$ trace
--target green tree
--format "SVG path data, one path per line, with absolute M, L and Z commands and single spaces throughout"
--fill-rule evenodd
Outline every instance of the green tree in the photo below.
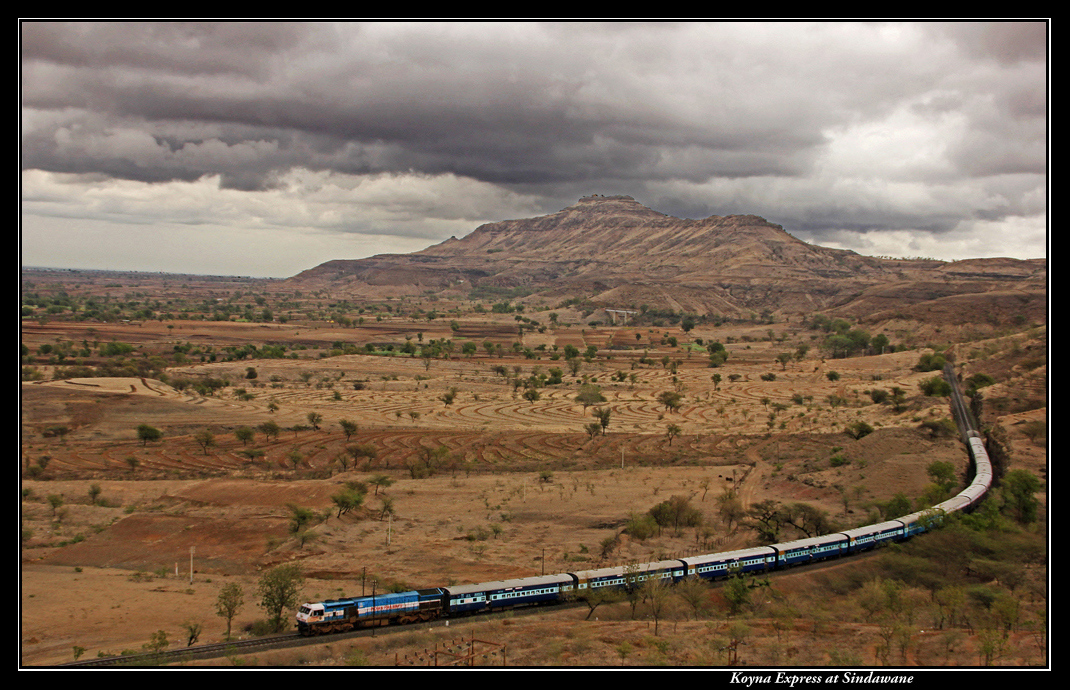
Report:
M 374 475 L 368 479 L 368 483 L 376 487 L 373 495 L 377 495 L 379 489 L 381 488 L 385 489 L 393 484 L 393 480 L 385 475 L 380 474 Z
M 310 425 L 312 426 L 313 430 L 319 430 L 319 424 L 322 423 L 323 419 L 322 415 L 319 413 L 314 411 L 308 413 L 307 416 Z
M 369 467 L 375 462 L 378 456 L 378 450 L 374 444 L 370 443 L 363 443 L 346 446 L 345 450 L 353 459 L 355 464 L 363 460 Z
M 257 593 L 260 599 L 260 605 L 268 614 L 270 623 L 276 632 L 283 631 L 286 612 L 299 604 L 299 596 L 304 583 L 304 576 L 300 565 L 296 563 L 287 563 L 271 569 L 262 576 L 257 585 Z
M 196 643 L 203 629 L 202 623 L 196 621 L 188 620 L 183 623 L 183 625 L 187 634 L 187 647 L 189 647 Z
M 885 517 L 888 519 L 894 519 L 906 515 L 911 512 L 911 505 L 909 500 L 903 492 L 897 492 L 894 497 L 885 504 Z
M 342 429 L 342 430 L 346 437 L 347 443 L 353 434 L 357 432 L 359 426 L 354 422 L 347 419 L 342 419 L 338 422 Z
M 235 437 L 245 445 L 250 441 L 254 440 L 254 430 L 250 427 L 246 426 L 242 426 L 235 429 Z
M 600 387 L 593 384 L 582 384 L 575 398 L 576 401 L 583 405 L 584 413 L 589 406 L 601 403 L 607 401 L 602 393 Z
M 918 384 L 920 390 L 925 396 L 936 397 L 946 397 L 950 395 L 951 391 L 950 385 L 945 379 L 940 376 L 935 376 L 924 380 Z
M 751 589 L 742 575 L 736 572 L 724 585 L 721 590 L 722 595 L 729 606 L 729 615 L 735 615 L 741 612 L 750 603 L 751 593 Z
M 166 631 L 162 630 L 158 630 L 151 635 L 149 642 L 142 645 L 146 652 L 158 654 L 164 650 L 169 644 Z
M 1015 469 L 1006 473 L 1001 482 L 1001 493 L 1006 503 L 1007 508 L 1012 512 L 1015 519 L 1024 524 L 1029 524 L 1036 521 L 1038 515 L 1039 501 L 1035 495 L 1042 487 L 1041 481 L 1028 471 L 1021 469 Z
M 671 498 L 658 504 L 650 509 L 649 513 L 661 528 L 671 527 L 678 531 L 683 527 L 695 527 L 702 524 L 702 512 L 691 505 L 689 498 L 681 496 L 672 496 Z
M 275 422 L 270 420 L 261 424 L 256 428 L 269 439 L 277 439 L 282 428 Z
M 927 467 L 927 473 L 932 480 L 946 492 L 949 492 L 957 481 L 955 467 L 953 463 L 945 461 L 934 461 Z
M 52 515 L 55 519 L 58 509 L 63 506 L 64 502 L 63 496 L 59 494 L 48 494 L 47 500 L 52 510 Z
M 150 441 L 157 441 L 163 436 L 162 431 L 147 424 L 140 424 L 136 429 L 138 438 L 145 446 Z
M 602 587 L 590 588 L 590 587 L 577 593 L 576 598 L 588 606 L 589 610 L 585 620 L 589 620 L 597 608 L 604 604 L 610 604 L 618 602 L 622 600 L 623 596 L 619 589 L 612 587 Z
M 846 432 L 854 439 L 860 439 L 874 431 L 873 427 L 867 423 L 861 420 L 858 420 L 846 426 Z
M 682 405 L 682 396 L 680 393 L 673 391 L 665 391 L 658 394 L 657 401 L 666 408 L 667 411 L 673 412 L 677 411 Z
M 666 426 L 666 436 L 671 447 L 672 442 L 675 436 L 681 432 L 681 427 L 678 425 L 673 423 Z
M 346 488 L 340 492 L 331 496 L 332 500 L 335 504 L 338 510 L 337 517 L 338 517 L 362 506 L 365 499 L 365 493 L 352 489 Z
M 197 443 L 201 446 L 204 453 L 206 456 L 208 453 L 208 448 L 216 446 L 215 436 L 210 430 L 206 429 L 195 434 L 194 438 Z
M 311 509 L 302 507 L 292 503 L 288 504 L 291 514 L 289 530 L 291 534 L 296 534 L 303 530 L 316 519 L 316 513 Z
M 231 636 L 232 622 L 244 604 L 244 589 L 237 583 L 228 583 L 221 588 L 215 604 L 217 615 L 226 619 L 227 623 L 226 639 L 229 640 Z
M 610 423 L 611 409 L 607 407 L 605 408 L 597 408 L 593 413 L 594 416 L 598 421 L 603 437 Z

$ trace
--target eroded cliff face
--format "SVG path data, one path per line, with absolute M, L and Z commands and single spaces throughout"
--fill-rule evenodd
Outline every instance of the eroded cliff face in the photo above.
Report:
M 556 213 L 533 218 L 487 223 L 461 239 L 452 239 L 408 255 L 383 255 L 357 260 L 335 260 L 299 274 L 288 282 L 297 288 L 329 287 L 333 294 L 369 298 L 445 292 L 461 297 L 476 286 L 523 287 L 538 295 L 583 297 L 603 306 L 641 304 L 699 314 L 715 313 L 734 316 L 761 310 L 789 314 L 853 307 L 857 310 L 882 310 L 940 298 L 993 291 L 1044 292 L 1046 283 L 1046 261 L 996 259 L 955 262 L 885 260 L 803 243 L 779 226 L 754 215 L 713 216 L 703 219 L 679 219 L 653 210 L 626 196 L 589 196 Z

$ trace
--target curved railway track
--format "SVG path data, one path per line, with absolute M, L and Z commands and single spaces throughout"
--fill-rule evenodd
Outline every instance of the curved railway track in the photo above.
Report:
M 121 665 L 150 665 L 180 662 L 184 660 L 219 657 L 259 650 L 275 649 L 321 642 L 319 637 L 291 633 L 256 639 L 195 646 L 180 649 L 67 663 L 64 667 L 105 667 Z M 949 363 L 942 372 L 951 387 L 950 405 L 960 433 L 970 452 L 974 467 L 974 479 L 968 488 L 941 506 L 947 506 L 948 512 L 970 508 L 982 498 L 992 479 L 991 468 L 968 407 L 961 393 L 953 367 Z M 332 639 L 339 639 L 338 635 L 349 636 L 372 634 L 373 630 L 390 623 L 388 618 L 373 619 L 374 627 L 358 627 L 352 631 L 332 634 Z M 803 565 L 817 567 L 829 567 L 830 561 L 814 560 Z M 860 532 L 880 526 L 871 526 L 850 531 Z M 654 568 L 657 564 L 641 564 L 641 568 Z M 521 611 L 535 613 L 538 607 L 532 607 Z M 504 612 L 488 608 L 486 613 Z M 763 570 L 773 575 L 778 571 Z M 698 559 L 712 558 L 715 554 Z M 982 462 L 988 466 L 981 467 Z
M 455 586 L 449 585 L 405 592 L 306 603 L 300 607 L 296 620 L 301 633 L 314 636 L 400 620 L 432 620 L 559 603 L 605 590 L 642 587 L 651 582 L 671 585 L 691 576 L 714 581 L 736 575 L 758 575 L 861 553 L 921 534 L 941 524 L 947 514 L 971 509 L 984 497 L 993 479 L 991 462 L 963 400 L 953 368 L 948 365 L 943 372 L 952 391 L 950 401 L 973 467 L 972 482 L 954 497 L 928 508 L 873 524 L 818 536 L 763 546 L 614 567 Z

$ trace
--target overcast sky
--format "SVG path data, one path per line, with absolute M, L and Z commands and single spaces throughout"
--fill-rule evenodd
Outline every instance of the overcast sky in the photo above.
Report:
M 21 216 L 23 265 L 286 277 L 328 260 L 415 251 L 488 222 L 553 213 L 589 194 L 626 194 L 661 213 L 690 218 L 734 214 L 759 214 L 805 241 L 875 255 L 955 259 L 998 256 L 1034 258 L 1047 256 L 1048 28 L 1045 23 L 340 23 L 76 23 L 21 24 Z

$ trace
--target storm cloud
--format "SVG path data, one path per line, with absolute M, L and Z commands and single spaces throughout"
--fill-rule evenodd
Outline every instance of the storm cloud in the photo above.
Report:
M 1036 23 L 142 23 L 23 23 L 22 29 L 23 262 L 41 266 L 75 259 L 56 255 L 56 246 L 110 236 L 112 268 L 138 268 L 136 252 L 120 258 L 121 238 L 170 237 L 175 251 L 141 255 L 145 269 L 205 272 L 190 264 L 207 253 L 177 248 L 200 243 L 220 258 L 204 271 L 287 276 L 325 260 L 417 249 L 490 221 L 555 212 L 588 193 L 627 194 L 663 213 L 685 217 L 747 213 L 762 215 L 805 240 L 867 253 L 965 258 L 972 256 L 1045 256 L 1047 208 L 1047 24 Z M 105 253 L 84 267 L 107 267 Z

